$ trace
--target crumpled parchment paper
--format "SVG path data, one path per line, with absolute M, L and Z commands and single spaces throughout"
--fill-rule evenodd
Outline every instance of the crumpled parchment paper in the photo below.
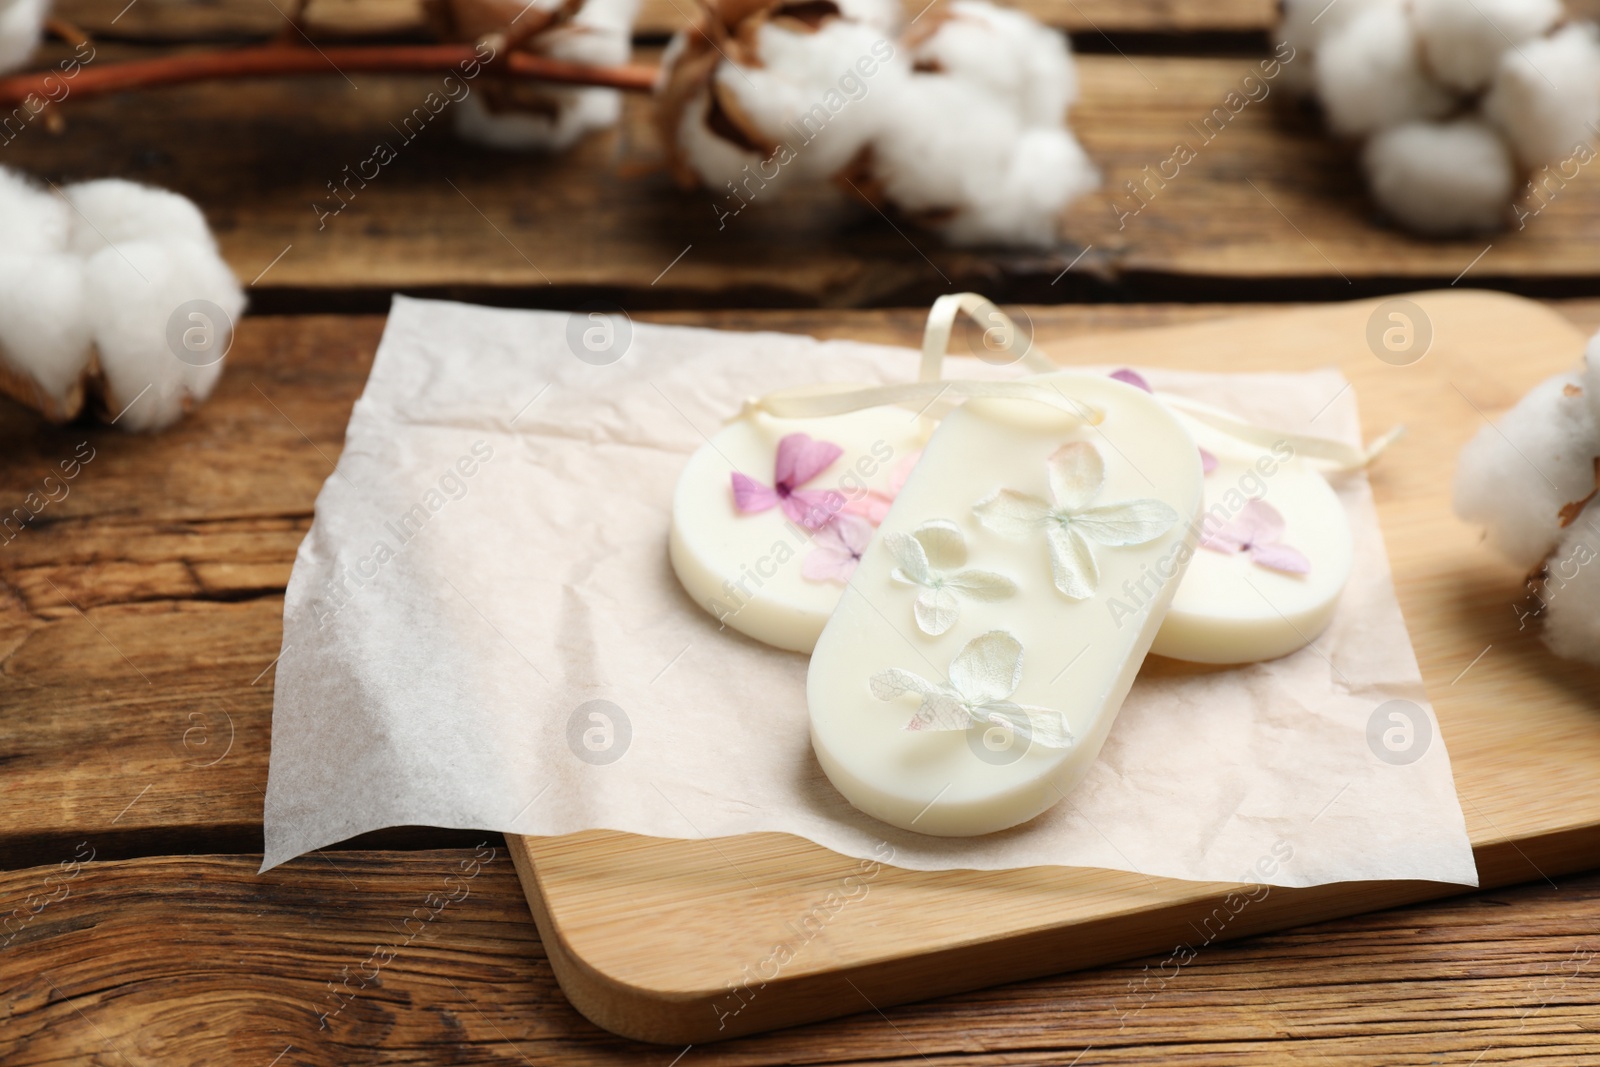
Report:
M 1449 765 L 1396 601 L 1368 484 L 1360 473 L 1335 480 L 1355 530 L 1356 565 L 1334 623 L 1313 647 L 1273 662 L 1223 670 L 1148 660 L 1091 774 L 1067 800 L 1023 827 L 979 838 L 939 839 L 893 829 L 855 811 L 830 786 L 810 752 L 805 699 L 806 657 L 765 647 L 717 624 L 674 580 L 666 550 L 671 494 L 682 463 L 750 396 L 798 383 L 903 381 L 916 373 L 912 351 L 863 344 L 613 322 L 609 364 L 603 319 L 397 298 L 335 473 L 325 483 L 288 587 L 274 706 L 263 869 L 362 832 L 403 823 L 548 835 L 599 827 L 683 839 L 780 830 L 860 858 L 888 840 L 897 865 L 918 869 L 1083 865 L 1178 878 L 1301 886 L 1352 879 L 1423 879 L 1476 885 L 1476 873 Z M 1356 399 L 1336 371 L 1239 377 L 1146 370 L 1156 388 L 1193 395 L 1275 428 L 1357 439 Z M 1424 710 L 1422 757 L 1403 763 L 1368 736 L 1380 704 L 1408 699 Z M 952 376 L 998 373 L 969 358 L 949 368 Z

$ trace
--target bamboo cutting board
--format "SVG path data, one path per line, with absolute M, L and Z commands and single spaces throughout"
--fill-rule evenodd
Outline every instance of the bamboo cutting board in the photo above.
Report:
M 883 866 L 863 881 L 860 863 L 788 835 L 762 834 L 714 840 L 663 840 L 607 831 L 552 838 L 511 837 L 511 850 L 556 976 L 577 1010 L 607 1030 L 652 1042 L 699 1043 L 1057 972 L 1221 940 L 1461 892 L 1461 887 L 1421 882 L 1361 882 L 1251 893 L 1245 906 L 1222 906 L 1232 884 L 1184 882 L 1095 869 L 1036 868 L 999 872 L 913 872 Z M 1162 365 L 1221 372 L 1296 370 L 1337 364 L 1357 390 L 1367 437 L 1404 422 L 1411 432 L 1370 474 L 1406 620 L 1450 756 L 1484 887 L 1556 876 L 1600 864 L 1600 673 L 1552 658 L 1518 615 L 1532 607 L 1517 571 L 1492 556 L 1450 511 L 1450 483 L 1459 446 L 1541 379 L 1579 361 L 1584 338 L 1553 311 L 1519 298 L 1482 292 L 1442 291 L 1410 295 L 1432 325 L 1431 347 L 1409 366 L 1378 359 L 1367 338 L 1378 300 L 1080 339 L 1068 345 L 1041 333 L 1035 340 L 1065 363 Z M 1132 990 L 1112 1011 L 1135 1013 L 1144 992 Z

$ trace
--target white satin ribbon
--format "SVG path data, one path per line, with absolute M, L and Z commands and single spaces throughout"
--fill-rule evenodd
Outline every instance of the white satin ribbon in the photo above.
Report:
M 736 419 L 761 411 L 778 418 L 827 417 L 879 406 L 901 406 L 933 419 L 943 416 L 962 399 L 1020 399 L 1046 404 L 1090 425 L 1103 421 L 1103 411 L 1062 391 L 1058 383 L 1041 379 L 1068 370 L 1041 353 L 1010 317 L 991 301 L 973 292 L 943 295 L 932 304 L 924 331 L 918 381 L 846 390 L 813 386 L 782 390 L 746 401 Z M 1301 456 L 1319 462 L 1338 472 L 1366 467 L 1405 432 L 1400 425 L 1361 448 L 1334 439 L 1274 430 L 1225 414 L 1184 397 L 1163 393 L 1157 398 L 1171 408 L 1236 439 L 1266 447 L 1285 442 Z M 942 371 L 957 317 L 964 313 L 985 328 L 985 336 L 998 338 L 997 351 L 1016 354 L 1016 360 L 1039 376 L 1001 381 L 941 378 Z

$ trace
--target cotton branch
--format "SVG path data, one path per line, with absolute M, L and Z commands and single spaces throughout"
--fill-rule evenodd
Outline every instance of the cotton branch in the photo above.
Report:
M 205 52 L 134 61 L 85 65 L 68 79 L 54 70 L 23 73 L 0 79 L 0 107 L 12 108 L 32 98 L 56 99 L 64 82 L 69 82 L 73 98 L 205 81 L 360 72 L 385 73 L 461 73 L 475 65 L 489 65 L 477 46 L 464 44 L 329 47 L 319 50 L 277 44 L 243 49 Z M 496 75 L 570 85 L 602 87 L 635 92 L 652 90 L 658 70 L 642 65 L 595 67 L 514 51 L 491 60 Z

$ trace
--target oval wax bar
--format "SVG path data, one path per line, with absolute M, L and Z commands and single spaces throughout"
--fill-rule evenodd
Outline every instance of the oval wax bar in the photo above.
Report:
M 1200 461 L 1193 439 L 1170 411 L 1144 392 L 1107 377 L 1071 373 L 1049 376 L 1063 394 L 1104 411 L 1097 427 L 1070 420 L 1058 409 L 1025 400 L 972 400 L 945 418 L 894 503 L 816 645 L 807 681 L 813 748 L 832 783 L 856 808 L 898 827 L 939 835 L 978 835 L 1026 822 L 1061 799 L 1089 770 L 1152 641 L 1189 555 L 1202 496 Z M 1086 516 L 1102 520 L 1094 535 L 1115 540 L 1131 505 L 1154 500 L 1171 516 L 1165 530 L 1141 543 L 1113 545 L 1086 540 L 1094 588 L 1079 598 L 1065 595 L 1047 531 L 1053 517 L 1018 534 L 1019 524 L 999 522 L 991 503 L 1005 489 L 1022 509 L 1061 505 L 1063 482 L 1050 465 L 1065 446 L 1092 450 L 1103 464 L 1103 483 L 1077 501 Z M 1015 595 L 974 599 L 955 595 L 956 621 L 937 635 L 924 632 L 914 605 L 929 588 L 907 584 L 905 559 L 890 549 L 896 535 L 913 536 L 932 522 L 946 546 L 959 533 L 964 567 L 1011 580 Z M 956 709 L 996 715 L 1058 716 L 1073 740 L 1062 748 L 1019 737 L 1014 744 L 997 744 L 993 724 L 962 730 L 908 728 L 930 716 Z M 1171 575 L 1131 617 L 1113 617 L 1109 593 L 1152 566 Z M 960 571 L 931 579 L 960 591 Z M 984 522 L 974 505 L 989 501 Z M 931 695 L 918 704 L 917 685 Z
M 675 487 L 669 548 L 671 563 L 681 584 L 696 602 L 735 630 L 780 649 L 809 653 L 839 598 L 843 582 L 808 578 L 803 573 L 805 557 L 814 551 L 815 532 L 792 520 L 778 505 L 759 512 L 741 512 L 736 505 L 729 478 L 736 470 L 759 484 L 774 485 L 774 462 L 780 440 L 798 432 L 841 448 L 840 456 L 802 487 L 811 492 L 836 492 L 847 505 L 877 503 L 884 509 L 896 470 L 905 470 L 926 435 L 915 413 L 889 406 L 822 418 L 779 419 L 760 412 L 729 423 L 691 456 Z
M 1205 509 L 1201 529 L 1213 535 L 1212 546 L 1197 550 L 1170 606 L 1151 651 L 1162 656 L 1209 664 L 1236 664 L 1269 660 L 1295 652 L 1315 640 L 1330 623 L 1353 564 L 1353 542 L 1346 510 L 1324 476 L 1283 442 L 1269 448 L 1241 441 L 1179 414 L 1200 445 L 1215 454 L 1217 466 L 1205 476 Z M 1282 524 L 1282 530 L 1249 544 L 1250 518 L 1264 503 Z M 1303 573 L 1273 565 L 1300 557 Z M 1126 603 L 1135 604 L 1140 594 L 1136 588 L 1127 591 Z

